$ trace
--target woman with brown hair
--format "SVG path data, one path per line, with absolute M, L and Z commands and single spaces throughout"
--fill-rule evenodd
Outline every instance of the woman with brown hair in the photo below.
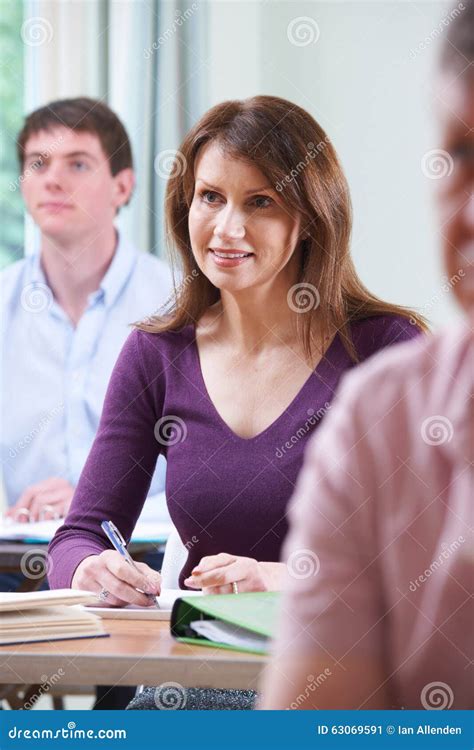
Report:
M 167 458 L 167 497 L 170 513 L 189 555 L 180 577 L 180 586 L 218 593 L 279 589 L 286 566 L 278 560 L 287 529 L 286 508 L 301 466 L 305 444 L 329 407 L 342 373 L 384 347 L 413 337 L 427 326 L 415 312 L 379 300 L 365 289 L 356 273 L 349 252 L 351 213 L 348 187 L 335 152 L 326 134 L 307 112 L 286 100 L 261 95 L 245 101 L 229 101 L 210 109 L 184 139 L 168 184 L 166 203 L 168 235 L 180 261 L 181 281 L 170 309 L 137 325 L 123 348 L 110 382 L 99 430 L 78 485 L 68 517 L 51 542 L 51 587 L 78 587 L 101 592 L 112 605 L 150 603 L 137 589 L 153 593 L 160 591 L 159 575 L 142 565 L 140 575 L 111 550 L 99 524 L 104 519 L 112 519 L 128 540 L 139 516 L 158 454 Z

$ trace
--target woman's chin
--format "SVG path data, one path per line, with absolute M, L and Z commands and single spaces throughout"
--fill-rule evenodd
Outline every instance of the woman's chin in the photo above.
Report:
M 225 291 L 231 293 L 235 293 L 243 291 L 250 288 L 255 285 L 251 280 L 240 277 L 238 278 L 225 271 L 223 272 L 219 271 L 216 273 L 215 271 L 211 273 L 205 273 L 210 282 L 221 291 Z

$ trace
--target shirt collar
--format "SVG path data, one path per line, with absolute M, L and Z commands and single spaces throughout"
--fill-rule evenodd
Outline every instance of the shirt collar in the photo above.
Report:
M 98 299 L 102 297 L 106 307 L 110 307 L 114 304 L 132 272 L 138 256 L 138 252 L 117 232 L 117 246 L 111 263 L 107 271 L 102 280 L 98 290 L 92 294 L 90 299 Z M 29 257 L 30 267 L 30 281 L 36 284 L 42 284 L 47 285 L 47 281 L 40 264 L 41 254 L 39 250 Z
M 101 282 L 98 293 L 103 293 L 105 306 L 109 307 L 113 305 L 129 278 L 135 265 L 139 253 L 129 244 L 128 244 L 118 232 L 118 239 L 115 254 L 109 267 Z

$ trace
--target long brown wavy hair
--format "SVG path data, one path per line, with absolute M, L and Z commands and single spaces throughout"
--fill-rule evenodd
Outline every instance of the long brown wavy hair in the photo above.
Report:
M 338 331 L 352 359 L 357 362 L 357 356 L 350 332 L 349 323 L 368 317 L 389 314 L 402 316 L 423 330 L 427 330 L 426 320 L 413 310 L 383 301 L 369 292 L 358 277 L 349 251 L 352 217 L 349 189 L 335 150 L 323 129 L 305 110 L 286 100 L 271 96 L 257 96 L 243 100 L 226 101 L 210 109 L 187 134 L 177 153 L 166 191 L 166 229 L 175 279 L 179 268 L 181 280 L 170 303 L 148 319 L 136 324 L 139 329 L 155 333 L 178 330 L 190 324 L 195 324 L 207 309 L 220 299 L 220 292 L 199 269 L 192 251 L 188 227 L 188 216 L 194 192 L 196 158 L 201 148 L 213 140 L 230 155 L 255 165 L 276 189 L 289 213 L 299 212 L 302 218 L 303 240 L 296 302 L 308 309 L 307 313 L 295 312 L 297 329 L 307 356 L 311 356 L 318 341 L 315 331 L 325 340 Z M 311 295 L 317 295 L 319 304 L 311 304 Z

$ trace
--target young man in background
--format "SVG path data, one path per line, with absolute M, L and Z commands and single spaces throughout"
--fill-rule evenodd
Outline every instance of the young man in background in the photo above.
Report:
M 1 452 L 7 515 L 24 522 L 66 516 L 76 484 L 96 433 L 109 377 L 119 352 L 129 332 L 129 324 L 154 312 L 169 298 L 172 286 L 168 266 L 149 253 L 140 253 L 115 229 L 115 217 L 131 198 L 135 182 L 131 146 L 122 122 L 105 104 L 85 97 L 53 102 L 28 115 L 17 140 L 21 188 L 26 208 L 40 231 L 39 250 L 8 267 L 1 275 Z M 148 514 L 165 521 L 169 519 L 163 497 L 148 497 Z M 150 496 L 164 491 L 165 462 L 161 459 L 151 481 Z M 0 590 L 16 590 L 24 575 L 0 576 Z

